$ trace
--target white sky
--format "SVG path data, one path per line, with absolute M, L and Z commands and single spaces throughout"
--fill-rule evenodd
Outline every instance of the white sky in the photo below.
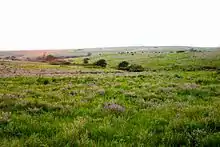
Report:
M 19 49 L 43 49 L 76 48 L 93 47 L 143 45 L 176 45 L 209 46 L 220 46 L 220 0 L 0 0 L 0 49 L 4 50 Z

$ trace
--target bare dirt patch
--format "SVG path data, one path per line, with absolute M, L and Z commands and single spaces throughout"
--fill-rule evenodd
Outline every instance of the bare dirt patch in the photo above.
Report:
M 5 77 L 22 76 L 69 76 L 73 75 L 88 74 L 100 74 L 117 73 L 122 73 L 124 72 L 116 71 L 84 71 L 80 70 L 62 69 L 38 69 L 40 68 L 32 69 L 22 68 L 18 66 L 19 67 L 12 66 L 14 65 L 6 64 L 1 63 L 0 66 L 0 77 Z M 41 64 L 40 62 L 39 64 Z

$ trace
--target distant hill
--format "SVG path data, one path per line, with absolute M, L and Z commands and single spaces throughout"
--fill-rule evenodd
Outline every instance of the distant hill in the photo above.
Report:
M 207 50 L 213 50 L 220 49 L 219 47 L 199 47 L 181 46 L 130 46 L 126 47 L 109 47 L 95 48 L 91 48 L 73 49 L 69 49 L 51 50 L 30 50 L 12 51 L 0 51 L 0 58 L 3 57 L 9 56 L 22 57 L 36 57 L 41 56 L 44 54 L 51 54 L 55 56 L 79 56 L 88 54 L 88 52 L 90 52 L 94 54 L 101 53 L 113 52 L 132 51 L 161 51 L 159 52 L 168 51 L 189 50 L 190 49 Z

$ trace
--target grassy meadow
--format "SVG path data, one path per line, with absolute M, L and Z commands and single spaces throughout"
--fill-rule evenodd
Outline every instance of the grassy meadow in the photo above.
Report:
M 146 53 L 138 52 L 134 55 L 130 54 L 121 54 L 115 53 L 90 56 L 90 64 L 100 59 L 105 59 L 108 64 L 106 68 L 101 68 L 82 66 L 83 58 L 75 58 L 71 61 L 76 64 L 63 66 L 57 65 L 50 65 L 46 63 L 38 63 L 14 61 L 8 62 L 4 61 L 0 61 L 1 65 L 11 73 L 3 72 L 0 75 L 0 146 L 4 147 L 35 146 L 54 146 L 58 147 L 71 146 L 168 146 L 220 146 L 220 51 L 204 51 L 202 52 L 166 53 Z M 122 61 L 142 65 L 146 71 L 140 72 L 130 72 L 117 70 L 117 65 Z M 15 68 L 19 69 L 19 74 L 14 74 L 10 72 Z M 42 74 L 37 71 L 47 70 L 50 74 Z M 58 72 L 63 74 L 53 74 L 53 72 Z M 66 74 L 70 72 L 74 72 L 74 74 Z M 21 73 L 25 71 L 26 75 Z

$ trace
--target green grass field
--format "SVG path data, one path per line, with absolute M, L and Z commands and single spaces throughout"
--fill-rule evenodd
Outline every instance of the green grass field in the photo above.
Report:
M 76 65 L 68 65 L 64 66 L 54 65 L 49 65 L 45 63 L 12 62 L 8 63 L 2 61 L 0 65 L 10 66 L 10 68 L 15 68 L 31 70 L 38 70 L 47 69 L 75 71 L 103 71 L 103 73 L 93 74 L 82 74 L 63 76 L 57 76 L 52 74 L 47 76 L 39 75 L 24 76 L 20 75 L 2 76 L 0 80 L 0 146 L 6 147 L 13 146 L 28 146 L 32 147 L 45 146 L 54 146 L 58 147 L 71 146 L 183 146 L 220 146 L 220 51 L 213 51 L 211 52 L 166 53 L 138 53 L 133 55 L 129 54 L 105 54 L 92 56 L 90 61 L 91 63 L 100 59 L 106 59 L 108 64 L 107 68 L 92 68 Z M 123 71 L 120 73 L 114 73 L 119 62 L 126 61 L 132 63 L 139 64 L 146 68 L 144 72 L 136 73 Z M 75 58 L 72 62 L 82 64 L 82 58 Z M 107 71 L 113 71 L 113 73 L 104 73 Z

